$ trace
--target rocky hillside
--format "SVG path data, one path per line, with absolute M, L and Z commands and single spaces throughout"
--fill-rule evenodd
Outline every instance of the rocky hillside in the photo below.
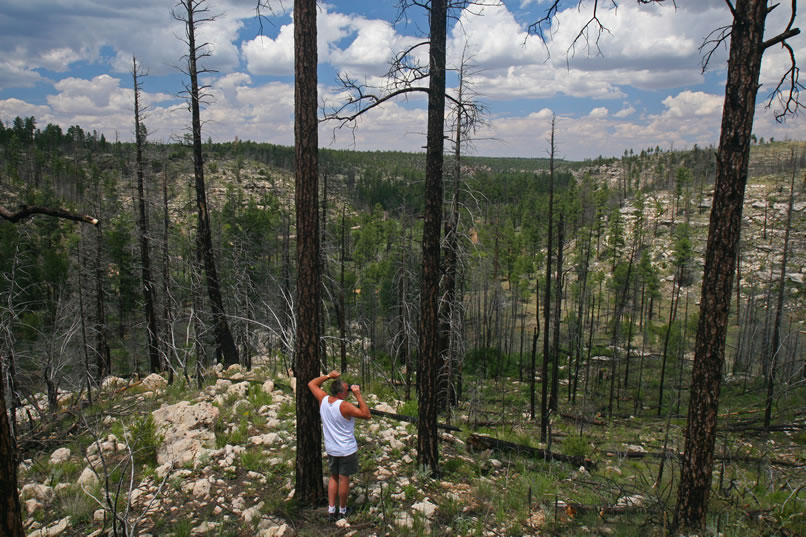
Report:
M 81 435 L 71 441 L 50 440 L 60 447 L 23 462 L 20 470 L 26 529 L 31 536 L 87 535 L 95 537 L 117 531 L 117 535 L 246 535 L 289 537 L 310 526 L 328 531 L 325 510 L 304 513 L 301 520 L 292 504 L 295 442 L 294 427 L 296 378 L 270 376 L 265 366 L 248 372 L 235 365 L 223 372 L 220 366 L 207 374 L 207 385 L 200 391 L 169 386 L 163 377 L 153 374 L 131 385 L 116 377 L 108 377 L 97 397 L 103 407 L 82 415 Z M 378 417 L 357 427 L 361 449 L 361 472 L 354 482 L 351 504 L 362 510 L 355 520 L 340 523 L 339 529 L 357 528 L 340 534 L 352 535 L 385 522 L 406 528 L 425 523 L 436 515 L 438 500 L 473 505 L 469 484 L 458 482 L 432 482 L 415 471 L 414 426 Z M 377 410 L 394 412 L 400 401 L 383 402 L 372 392 L 367 397 L 368 405 Z M 446 446 L 463 450 L 464 442 L 452 435 L 442 433 Z M 492 459 L 484 463 L 492 469 L 502 464 Z M 70 394 L 63 394 L 63 404 L 69 404 Z M 431 490 L 437 491 L 441 499 L 434 499 Z M 474 460 L 462 457 L 470 465 Z

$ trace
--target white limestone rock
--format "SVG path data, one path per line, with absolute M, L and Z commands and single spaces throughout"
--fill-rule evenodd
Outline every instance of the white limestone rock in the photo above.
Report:
M 43 504 L 38 500 L 34 498 L 30 498 L 32 499 L 25 500 L 24 503 L 25 510 L 28 515 L 30 515 L 39 509 L 43 507 Z
M 155 373 L 152 373 L 142 380 L 141 384 L 145 390 L 154 392 L 158 392 L 164 390 L 167 385 L 167 380 L 160 375 Z
M 158 450 L 157 457 L 157 462 L 161 465 L 168 463 L 182 464 L 195 461 L 207 449 L 215 445 L 215 436 L 213 428 L 219 416 L 219 410 L 210 403 L 204 402 L 193 405 L 186 401 L 182 401 L 176 404 L 164 406 L 152 413 L 158 432 L 163 438 L 163 443 Z
M 43 528 L 37 530 L 32 533 L 28 534 L 28 537 L 57 537 L 66 531 L 70 525 L 71 517 L 66 517 L 53 525 Z
M 115 391 L 119 389 L 127 386 L 127 380 L 114 376 L 108 376 L 102 381 L 101 388 L 102 391 Z
M 91 488 L 95 486 L 99 481 L 98 477 L 94 471 L 88 466 L 83 470 L 78 479 L 77 483 L 84 488 Z
M 270 446 L 275 444 L 279 439 L 279 435 L 273 432 L 251 437 L 248 440 L 250 444 L 257 445 L 261 445 Z
M 24 485 L 20 494 L 20 499 L 24 500 L 31 498 L 47 503 L 53 499 L 54 493 L 52 487 L 40 484 L 28 484 Z
M 56 450 L 51 454 L 50 461 L 51 464 L 60 464 L 68 460 L 71 455 L 71 449 L 64 447 Z
M 412 511 L 421 513 L 428 519 L 432 519 L 437 511 L 437 506 L 430 502 L 429 498 L 426 497 L 424 500 L 413 505 L 412 506 Z

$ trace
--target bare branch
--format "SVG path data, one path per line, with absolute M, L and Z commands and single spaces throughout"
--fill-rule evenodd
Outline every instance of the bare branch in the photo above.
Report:
M 730 0 L 725 0 L 725 2 L 727 5 L 730 11 L 732 16 L 735 18 L 736 12 L 735 14 L 735 9 L 733 5 Z
M 345 75 L 339 75 L 338 80 L 347 89 L 355 93 L 344 103 L 330 112 L 325 114 L 322 121 L 328 121 L 335 120 L 340 122 L 339 128 L 353 122 L 359 117 L 370 110 L 379 106 L 384 103 L 401 95 L 413 93 L 428 93 L 428 87 L 404 87 L 385 94 L 378 95 L 364 92 L 370 87 L 358 83 Z M 355 113 L 349 114 L 343 113 L 352 108 L 356 109 Z
M 698 50 L 702 53 L 701 68 L 701 72 L 704 73 L 707 69 L 713 55 L 721 45 L 727 48 L 727 44 L 732 32 L 732 25 L 726 25 L 711 31 L 705 38 Z
M 271 0 L 256 0 L 255 14 L 259 24 L 258 35 L 264 35 L 263 26 L 263 19 L 271 20 L 265 15 L 264 15 L 262 10 L 267 10 L 270 15 L 276 16 L 275 8 L 271 4 Z M 282 0 L 277 0 L 279 7 L 279 11 L 283 13 L 287 12 Z
M 799 82 L 799 69 L 796 63 L 795 55 L 791 46 L 787 43 L 783 41 L 782 46 L 788 51 L 790 58 L 790 67 L 784 74 L 779 81 L 776 87 L 770 94 L 766 107 L 770 108 L 774 100 L 778 101 L 783 109 L 774 111 L 774 116 L 777 122 L 783 122 L 788 115 L 795 115 L 804 105 L 799 102 L 799 91 L 804 88 L 803 84 Z
M 591 29 L 596 33 L 594 44 L 598 55 L 601 55 L 599 42 L 603 34 L 612 32 L 600 21 L 598 13 L 600 0 L 593 0 L 593 7 L 591 16 L 579 31 L 566 51 L 568 55 L 573 56 L 580 41 L 584 41 L 584 48 L 590 50 Z M 527 35 L 537 35 L 545 45 L 548 41 L 546 32 L 551 30 L 557 19 L 560 9 L 561 0 L 552 0 L 541 18 L 527 27 Z M 668 0 L 637 0 L 639 4 L 645 4 L 661 3 Z M 613 10 L 618 8 L 618 0 L 602 0 L 607 2 Z M 581 12 L 585 4 L 585 0 L 578 0 L 577 9 Z M 671 0 L 672 5 L 677 8 L 676 0 Z

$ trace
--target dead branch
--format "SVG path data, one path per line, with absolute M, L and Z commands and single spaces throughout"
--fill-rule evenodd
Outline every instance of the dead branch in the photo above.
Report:
M 35 214 L 39 214 L 77 221 L 88 223 L 94 225 L 98 225 L 100 221 L 96 218 L 88 215 L 77 213 L 63 209 L 38 206 L 21 205 L 17 211 L 12 213 L 0 204 L 0 216 L 13 223 L 17 222 Z
M 576 416 L 571 414 L 563 413 L 558 414 L 562 417 L 572 421 L 575 423 L 584 423 L 589 425 L 602 426 L 608 425 L 607 423 L 593 419 L 588 419 L 581 416 Z

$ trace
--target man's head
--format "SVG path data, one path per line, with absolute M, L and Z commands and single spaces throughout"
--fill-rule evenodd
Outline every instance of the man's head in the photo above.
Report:
M 331 383 L 330 388 L 330 392 L 333 397 L 337 397 L 346 398 L 349 389 L 349 385 L 341 380 L 337 379 Z

